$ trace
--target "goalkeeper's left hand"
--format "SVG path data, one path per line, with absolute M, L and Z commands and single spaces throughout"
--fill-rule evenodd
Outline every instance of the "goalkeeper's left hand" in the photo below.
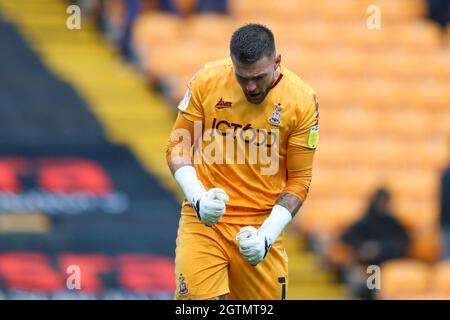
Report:
M 236 237 L 241 255 L 252 265 L 255 266 L 263 260 L 267 255 L 270 249 L 285 227 L 291 220 L 292 216 L 289 210 L 284 207 L 276 204 L 269 215 L 258 230 L 252 226 L 242 227 Z
M 239 249 L 241 254 L 251 265 L 255 266 L 263 260 L 266 256 L 272 244 L 272 242 L 264 232 L 255 228 L 251 226 L 247 226 L 242 228 L 241 228 L 240 232 L 236 235 L 236 239 L 239 244 Z

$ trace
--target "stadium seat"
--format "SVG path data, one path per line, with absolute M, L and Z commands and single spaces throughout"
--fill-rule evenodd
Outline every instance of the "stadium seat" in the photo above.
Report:
M 370 174 L 367 169 L 347 168 L 346 167 L 340 168 L 336 166 L 332 169 L 314 170 L 314 175 L 318 177 L 311 182 L 311 187 L 314 191 L 314 194 L 326 197 L 335 195 L 357 197 L 355 198 L 367 199 L 371 193 L 376 187 L 378 183 L 376 175 Z
M 445 113 L 441 118 L 434 123 L 442 131 L 436 132 L 434 136 L 427 141 L 421 144 L 419 149 L 418 147 L 415 156 L 417 159 L 417 163 L 423 167 L 427 167 L 434 170 L 436 172 L 440 170 L 446 165 L 449 160 L 449 152 L 450 148 L 449 143 L 450 143 L 448 138 L 450 133 L 450 119 L 445 117 Z M 436 182 L 439 178 L 435 176 L 434 178 Z
M 448 137 L 450 137 L 450 110 L 445 111 L 444 109 L 442 112 L 436 112 L 434 116 L 433 116 L 435 121 L 433 123 L 434 125 L 432 133 L 438 133 L 433 136 L 438 137 L 442 137 L 443 140 L 446 136 L 447 138 L 447 143 L 445 143 L 445 145 L 443 149 L 446 154 L 447 159 L 449 159 L 449 148 Z
M 198 0 L 171 0 L 171 4 L 180 15 L 184 16 L 188 16 L 188 15 L 193 13 L 194 12 L 197 5 Z
M 437 222 L 434 226 L 424 227 L 415 232 L 410 233 L 412 237 L 412 243 L 410 247 L 409 253 L 411 257 L 432 263 L 436 262 L 438 260 L 441 250 L 441 246 L 440 231 Z
M 266 16 L 270 15 L 270 10 L 268 9 L 269 5 L 267 5 L 267 1 L 261 2 L 254 0 L 245 1 L 235 0 L 229 0 L 229 6 L 231 15 L 238 18 L 243 17 L 247 18 L 253 15 L 255 16 L 259 15 Z
M 183 27 L 186 28 L 184 36 L 190 39 L 194 39 L 196 41 L 202 41 L 204 49 L 213 45 L 218 45 L 221 47 L 228 44 L 230 36 L 234 30 L 238 25 L 234 20 L 227 16 L 219 14 L 207 13 L 203 13 L 190 16 Z M 226 50 L 223 56 L 227 55 Z
M 417 20 L 425 15 L 425 5 L 424 1 L 420 0 L 394 0 L 396 1 L 388 0 L 376 0 L 375 2 L 369 1 L 370 2 L 379 5 L 383 12 L 383 16 L 389 21 L 397 22 L 398 21 L 404 21 Z
M 365 207 L 365 201 L 352 197 L 319 197 L 315 199 L 309 199 L 301 210 L 300 218 L 296 220 L 297 227 L 302 231 L 310 235 L 326 235 L 332 237 L 341 232 L 352 223 L 356 221 L 364 213 Z M 340 208 L 345 208 L 345 210 L 338 209 Z
M 204 64 L 208 62 L 225 58 L 229 55 L 229 50 L 227 44 L 223 42 L 215 45 L 207 46 L 207 41 L 204 39 L 188 38 L 184 41 L 180 41 L 178 50 L 180 54 L 180 59 L 177 64 L 178 64 L 180 73 L 190 73 L 192 77 L 192 75 L 201 68 Z
M 440 46 L 440 37 L 441 37 L 439 28 L 434 23 L 428 22 L 414 22 L 414 23 L 402 25 L 397 27 L 392 27 L 392 39 L 393 43 L 398 43 L 409 48 L 418 50 L 427 52 L 425 51 L 437 52 Z
M 278 1 L 274 0 L 258 1 L 250 1 L 230 0 L 230 11 L 232 15 L 238 18 L 261 17 L 277 18 L 286 19 L 294 21 L 297 19 L 320 15 L 321 11 L 321 3 L 302 0 L 290 0 Z
M 448 101 L 450 101 L 450 92 L 447 88 L 446 84 L 442 81 L 440 84 L 423 82 L 420 86 L 416 86 L 414 90 L 410 90 L 408 96 L 412 105 L 413 103 L 424 108 L 439 111 L 443 111 L 448 110 Z M 439 66 L 443 69 L 443 64 Z
M 408 170 L 396 170 L 389 175 L 387 184 L 396 199 L 409 198 L 418 200 L 433 201 L 438 191 L 438 174 L 429 170 Z
M 174 77 L 178 74 L 179 70 L 179 65 L 172 62 L 180 60 L 179 43 L 160 43 L 162 44 L 149 47 L 145 54 L 142 58 L 142 63 L 143 67 L 146 72 L 152 79 L 157 78 L 170 78 Z
M 381 266 L 381 288 L 378 293 L 379 299 L 407 299 L 423 297 L 429 294 L 432 271 L 431 267 L 426 263 L 417 260 L 409 259 L 396 259 L 383 263 Z
M 317 151 L 310 193 L 295 224 L 302 233 L 331 240 L 363 214 L 370 194 L 378 185 L 386 185 L 392 192 L 394 213 L 411 234 L 412 241 L 410 253 L 415 258 L 435 262 L 439 254 L 438 211 L 436 205 L 438 189 L 438 171 L 449 159 L 450 114 L 448 107 L 450 92 L 447 87 L 450 79 L 450 51 L 441 50 L 440 35 L 435 25 L 422 20 L 425 11 L 424 0 L 287 0 L 282 1 L 230 0 L 230 16 L 220 16 L 213 14 L 197 14 L 183 20 L 167 14 L 146 14 L 141 16 L 134 27 L 134 41 L 141 56 L 145 57 L 149 73 L 167 77 L 177 99 L 181 99 L 185 92 L 187 82 L 205 62 L 227 57 L 229 38 L 235 27 L 251 22 L 260 22 L 271 28 L 275 34 L 278 52 L 282 54 L 282 62 L 313 87 L 319 97 L 321 112 L 321 131 L 320 146 Z M 429 297 L 432 293 L 424 289 L 424 268 L 417 267 L 416 287 L 412 287 L 410 292 L 399 287 L 387 285 L 387 298 L 412 298 Z M 382 16 L 382 30 L 368 30 L 365 22 L 369 14 L 365 11 L 369 5 L 379 5 Z M 337 255 L 329 257 L 331 261 L 342 261 L 347 251 L 336 243 L 329 243 L 336 246 Z M 413 270 L 413 264 L 405 270 Z
M 450 300 L 450 260 L 445 260 L 447 261 L 442 261 L 437 263 L 434 268 L 432 284 L 432 293 L 434 299 L 445 299 Z
M 148 12 L 150 13 L 141 14 L 136 20 L 133 26 L 133 45 L 135 49 L 140 56 L 146 56 L 149 49 L 153 46 L 159 46 L 166 43 L 172 43 L 178 40 L 181 32 L 181 21 L 175 16 L 170 14 L 157 12 Z
M 430 229 L 435 228 L 438 224 L 438 214 L 436 210 L 429 209 L 427 210 L 421 209 L 419 204 L 417 210 L 412 204 L 409 209 L 398 209 L 397 210 L 398 206 L 394 205 L 393 213 L 408 230 L 412 233 L 416 232 L 421 233 L 426 233 Z M 404 198 L 407 202 L 409 198 Z
M 325 19 L 336 20 L 343 22 L 344 21 L 354 20 L 356 21 L 361 19 L 364 20 L 367 18 L 366 11 L 368 4 L 364 3 L 364 1 L 346 0 L 339 1 L 327 0 L 321 0 L 323 7 L 322 7 L 320 11 L 320 15 Z
M 320 141 L 321 149 L 317 153 L 317 158 L 324 159 L 327 163 L 332 164 L 343 164 L 347 163 L 353 159 L 354 155 L 352 153 L 355 148 L 350 142 L 341 141 L 336 139 L 321 137 Z
M 351 248 L 340 241 L 335 239 L 331 239 L 325 244 L 323 249 L 326 262 L 332 266 L 337 267 L 341 267 L 347 264 L 351 261 L 352 252 Z

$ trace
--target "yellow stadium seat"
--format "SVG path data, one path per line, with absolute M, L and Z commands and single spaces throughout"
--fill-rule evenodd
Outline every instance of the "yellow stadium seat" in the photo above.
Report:
M 393 44 L 399 44 L 408 48 L 419 50 L 437 52 L 441 45 L 441 36 L 439 28 L 434 23 L 428 22 L 416 22 L 414 23 L 410 23 L 400 26 L 391 28 L 391 33 Z
M 230 0 L 230 11 L 232 15 L 238 18 L 258 17 L 267 18 L 276 18 L 287 19 L 293 21 L 297 19 L 309 18 L 313 16 L 318 17 L 323 9 L 321 4 L 316 1 L 294 0 L 285 0 L 281 1 L 273 0 L 267 0 L 263 1 L 251 0 L 241 1 L 243 0 Z
M 366 130 L 371 131 L 371 130 L 375 131 L 378 124 L 382 119 L 378 112 L 372 112 L 372 110 L 366 110 L 358 106 L 353 107 L 349 105 L 347 108 L 339 109 L 332 109 L 323 111 L 327 117 L 324 117 L 325 122 L 324 126 L 329 126 L 334 128 L 342 133 L 356 134 L 360 133 L 364 133 Z M 355 138 L 360 138 L 360 136 L 355 136 Z
M 146 56 L 151 47 L 159 46 L 164 43 L 172 43 L 178 40 L 181 32 L 181 22 L 178 17 L 173 15 L 159 12 L 148 12 L 140 15 L 136 20 L 133 26 L 132 39 L 134 47 L 139 55 Z
M 445 117 L 445 113 L 440 119 L 436 121 L 433 125 L 440 129 L 441 131 L 435 133 L 435 136 L 433 136 L 423 143 L 420 144 L 416 149 L 416 153 L 414 154 L 417 159 L 417 163 L 424 167 L 427 167 L 434 170 L 436 172 L 442 168 L 448 163 L 449 159 L 450 142 L 448 137 L 450 133 L 450 119 Z M 438 181 L 438 177 L 436 175 L 433 180 Z
M 351 261 L 352 253 L 353 253 L 351 248 L 340 241 L 336 240 L 330 240 L 324 247 L 324 253 L 327 264 L 338 267 L 339 266 L 343 266 Z
M 398 139 L 403 139 L 406 137 L 413 137 L 417 140 L 423 139 L 434 130 L 433 118 L 433 114 L 424 110 L 419 109 L 414 106 L 401 105 L 403 106 L 383 111 L 380 119 L 383 119 L 379 123 L 380 132 L 388 133 Z
M 438 53 L 434 55 L 434 59 L 428 59 L 429 63 L 423 65 L 422 68 L 428 68 L 429 73 L 438 79 L 442 81 L 450 81 L 450 49 L 445 49 L 447 50 L 442 50 Z M 450 48 L 450 36 L 447 45 L 446 43 L 447 48 Z M 450 30 L 449 33 L 450 34 Z
M 335 50 L 332 55 L 326 54 L 320 55 L 320 59 L 323 59 L 325 66 L 325 71 L 334 75 L 339 76 L 345 79 L 353 80 L 352 77 L 359 80 L 366 72 L 366 67 L 371 61 L 366 53 L 355 50 L 344 49 L 346 50 Z
M 181 59 L 174 62 L 179 65 L 179 70 L 184 73 L 189 72 L 193 75 L 197 71 L 206 63 L 215 60 L 223 59 L 224 58 L 229 57 L 229 51 L 228 46 L 226 41 L 222 43 L 214 45 L 208 45 L 208 42 L 203 39 L 189 38 L 184 41 L 179 41 L 179 50 Z
M 411 240 L 410 251 L 410 256 L 424 261 L 435 262 L 439 257 L 441 246 L 440 240 L 439 221 L 438 210 L 435 208 L 429 208 L 431 202 L 420 202 L 412 201 L 411 198 L 405 198 L 403 206 L 398 206 L 398 201 L 394 198 L 393 213 L 406 228 L 410 234 Z
M 332 237 L 341 232 L 359 218 L 364 212 L 365 201 L 360 200 L 352 197 L 347 198 L 343 197 L 322 197 L 324 198 L 313 199 L 309 199 L 305 203 L 305 207 L 301 209 L 300 217 L 295 222 L 300 230 L 308 234 L 319 235 L 325 235 L 329 237 Z M 345 210 L 338 209 L 340 208 L 345 208 Z
M 448 110 L 443 110 L 430 114 L 431 118 L 432 118 L 433 128 L 429 128 L 434 137 L 450 137 L 450 109 Z M 446 142 L 444 142 L 443 148 L 446 152 L 448 154 L 450 143 L 449 139 L 446 139 Z
M 383 263 L 381 266 L 381 288 L 378 293 L 380 299 L 405 299 L 416 298 L 420 296 L 425 296 L 429 293 L 432 270 L 428 264 L 417 260 L 409 259 L 396 259 Z
M 145 69 L 151 76 L 159 78 L 174 78 L 174 81 L 178 82 L 177 76 L 189 74 L 191 78 L 205 63 L 216 60 L 228 57 L 227 43 L 213 46 L 207 46 L 207 42 L 203 40 L 194 38 L 185 38 L 184 40 L 173 43 L 162 42 L 157 46 L 152 46 L 145 57 Z
M 359 153 L 362 163 L 371 163 L 375 164 L 379 167 L 383 167 L 387 168 L 392 165 L 402 160 L 404 156 L 401 152 L 401 142 L 393 140 L 390 136 L 386 136 L 381 131 L 378 136 L 374 138 L 370 138 L 365 141 L 359 145 L 360 149 Z M 388 172 L 385 170 L 383 177 L 388 176 Z
M 396 217 L 410 230 L 415 232 L 416 231 L 425 230 L 436 225 L 438 218 L 438 211 L 437 204 L 426 200 L 416 199 L 412 197 L 405 197 L 407 198 L 392 199 L 392 203 L 393 211 Z
M 366 169 L 347 168 L 339 169 L 335 167 L 332 167 L 328 169 L 315 169 L 313 174 L 315 178 L 312 180 L 311 189 L 314 194 L 326 197 L 339 195 L 340 196 L 348 196 L 360 199 L 368 199 L 368 198 L 377 186 L 378 182 L 376 175 L 372 174 Z
M 378 80 L 367 82 L 363 82 L 358 89 L 362 91 L 365 96 L 365 101 L 371 104 L 375 108 L 384 108 L 388 109 L 397 108 L 410 105 L 414 102 L 413 98 L 410 93 L 413 90 L 418 88 L 409 84 L 405 84 L 398 81 L 389 81 L 376 79 Z
M 407 21 L 421 19 L 425 14 L 425 5 L 424 1 L 420 0 L 363 0 L 371 4 L 378 5 L 382 13 L 384 19 L 385 19 L 389 22 L 394 22 Z
M 308 45 L 295 44 L 289 40 L 285 41 L 282 40 L 277 43 L 277 50 L 281 55 L 282 63 L 291 70 L 297 73 L 301 79 L 307 80 L 307 75 L 312 75 L 316 78 L 336 76 L 342 75 L 341 74 L 342 67 L 337 67 L 336 60 L 331 60 L 329 56 L 318 53 L 316 48 L 311 47 Z M 321 98 L 324 93 L 316 90 Z
M 327 159 L 327 163 L 332 164 L 343 164 L 347 163 L 353 159 L 354 159 L 354 154 L 351 154 L 355 148 L 353 143 L 348 142 L 344 142 L 334 139 L 325 139 L 325 137 L 321 137 L 319 143 L 321 148 L 317 150 L 317 158 Z
M 266 7 L 266 11 L 268 14 L 270 16 L 277 19 L 281 19 L 293 22 L 301 16 L 302 16 L 302 12 L 304 8 L 302 1 L 296 0 L 286 0 L 282 1 L 272 0 L 266 1 L 259 1 L 260 6 L 264 2 Z M 312 6 L 307 6 L 308 9 Z
M 448 110 L 449 103 L 450 99 L 450 90 L 448 90 L 448 84 L 444 82 L 434 83 L 423 82 L 420 86 L 415 86 L 414 90 L 410 90 L 408 98 L 410 99 L 410 105 L 422 106 L 423 109 L 434 110 L 439 112 Z M 440 66 L 442 69 L 443 65 Z
M 392 192 L 395 198 L 409 198 L 419 200 L 433 201 L 438 191 L 438 186 L 439 178 L 437 173 L 429 170 L 394 170 L 389 176 L 387 185 Z M 411 153 L 418 149 L 411 148 Z M 402 155 L 407 154 L 404 150 Z
M 331 23 L 324 22 L 321 20 L 306 20 L 299 23 L 292 23 L 290 29 L 285 31 L 285 33 L 291 32 L 290 38 L 296 44 L 304 46 L 308 46 L 314 49 L 317 54 L 317 48 L 329 48 L 333 47 L 337 44 L 337 40 L 339 35 L 339 30 L 335 29 L 335 24 Z M 321 63 L 317 58 L 315 63 Z M 289 28 L 289 23 L 285 26 Z
M 205 13 L 190 16 L 183 27 L 185 30 L 184 36 L 197 41 L 202 41 L 205 45 L 205 47 L 210 47 L 217 44 L 223 46 L 223 44 L 227 45 L 235 28 L 239 26 L 237 24 L 234 20 L 227 16 L 219 14 Z M 223 55 L 227 55 L 227 50 Z
M 437 221 L 439 219 L 435 219 L 435 226 L 431 226 L 427 228 L 423 227 L 416 232 L 412 233 L 412 243 L 410 249 L 410 256 L 425 261 L 432 262 L 436 262 L 440 255 L 441 249 L 441 245 L 440 230 Z
M 322 106 L 343 106 L 347 107 L 350 105 L 357 104 L 362 101 L 361 95 L 362 94 L 356 82 L 346 81 L 337 81 L 333 79 L 326 78 L 324 79 L 317 79 L 311 84 L 314 88 L 318 95 L 319 101 Z
M 178 74 L 178 65 L 174 61 L 180 61 L 179 43 L 161 43 L 157 46 L 150 47 L 146 54 L 143 58 L 143 65 L 146 72 L 152 78 L 158 78 L 173 77 Z
M 438 299 L 450 299 L 450 260 L 446 260 L 438 263 L 435 266 L 432 279 L 432 290 L 433 298 Z
M 447 62 L 446 55 L 435 52 L 419 51 L 420 50 L 399 49 L 398 48 L 391 50 L 389 49 L 385 52 L 374 55 L 373 64 L 367 66 L 377 68 L 377 71 L 388 77 L 404 79 L 410 81 L 415 79 L 417 84 L 421 84 L 424 80 L 424 78 L 447 79 L 450 72 L 445 69 L 446 66 L 450 66 Z M 423 61 L 427 61 L 427 63 L 423 63 Z
M 322 4 L 320 10 L 320 16 L 325 19 L 346 21 L 353 20 L 358 20 L 362 19 L 365 20 L 367 16 L 366 13 L 366 9 L 368 6 L 364 1 L 354 0 L 342 0 L 338 1 L 330 0 L 314 1 Z
M 231 15 L 235 17 L 248 17 L 254 15 L 268 16 L 268 8 L 267 1 L 247 0 L 249 1 L 229 0 L 229 6 Z
M 194 12 L 197 5 L 198 0 L 171 0 L 171 3 L 174 7 L 177 12 L 184 16 L 186 16 Z

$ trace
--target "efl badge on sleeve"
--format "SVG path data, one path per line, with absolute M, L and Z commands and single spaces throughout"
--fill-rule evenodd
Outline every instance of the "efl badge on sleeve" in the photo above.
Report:
M 272 115 L 268 120 L 269 124 L 273 125 L 274 126 L 278 126 L 281 124 L 281 120 L 280 118 L 282 109 L 280 103 L 279 103 L 275 105 L 275 110 L 272 114 Z
M 308 142 L 308 146 L 313 149 L 315 149 L 317 146 L 319 138 L 319 133 L 318 131 L 319 129 L 318 125 L 313 125 L 315 126 L 312 126 L 309 133 Z

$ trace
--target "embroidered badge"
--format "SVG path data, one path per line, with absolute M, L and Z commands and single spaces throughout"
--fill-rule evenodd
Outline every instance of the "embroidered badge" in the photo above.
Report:
M 185 280 L 182 274 L 180 274 L 179 279 L 179 293 L 182 294 L 187 294 L 189 290 L 188 289 L 186 285 Z
M 268 120 L 269 124 L 276 126 L 279 126 L 281 123 L 281 118 L 280 120 L 282 108 L 280 103 L 279 103 L 275 105 L 275 111 L 273 112 L 271 116 Z
M 317 146 L 319 138 L 319 134 L 318 132 L 319 128 L 318 125 L 313 125 L 315 126 L 312 126 L 309 133 L 308 142 L 308 146 L 313 149 L 315 149 Z

